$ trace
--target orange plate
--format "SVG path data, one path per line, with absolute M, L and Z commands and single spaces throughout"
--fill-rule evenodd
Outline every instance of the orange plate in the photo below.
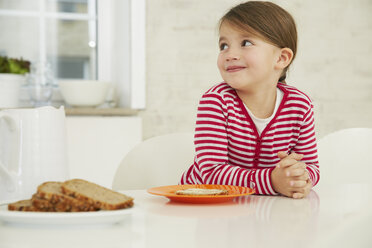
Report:
M 156 195 L 164 196 L 168 198 L 172 201 L 187 203 L 216 203 L 225 202 L 231 200 L 236 197 L 252 194 L 256 192 L 253 189 L 246 187 L 227 185 L 172 185 L 170 186 L 164 186 L 151 188 L 147 190 L 150 193 Z M 174 192 L 178 190 L 188 189 L 189 188 L 193 188 L 214 189 L 221 189 L 228 190 L 228 195 L 178 195 Z

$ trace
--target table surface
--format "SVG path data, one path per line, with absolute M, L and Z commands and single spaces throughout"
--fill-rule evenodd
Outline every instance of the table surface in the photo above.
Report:
M 122 191 L 135 199 L 135 205 L 131 211 L 121 223 L 101 226 L 76 224 L 72 226 L 46 225 L 28 225 L 0 223 L 0 248 L 45 247 L 132 247 L 136 248 L 153 247 L 165 248 L 170 247 L 230 247 L 342 247 L 371 247 L 372 241 L 372 191 L 372 184 L 342 184 L 322 186 L 314 189 L 307 198 L 298 200 L 279 196 L 261 196 L 255 195 L 239 197 L 230 202 L 215 204 L 184 204 L 172 202 L 165 197 L 152 195 L 143 190 Z

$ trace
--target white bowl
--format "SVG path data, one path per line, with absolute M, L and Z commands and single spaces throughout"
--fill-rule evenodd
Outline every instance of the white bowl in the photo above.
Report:
M 94 107 L 103 104 L 107 95 L 107 91 L 109 87 L 109 83 L 101 81 L 91 80 L 75 80 L 72 79 L 68 80 L 59 80 L 59 85 L 61 93 L 66 103 L 72 106 L 81 107 Z

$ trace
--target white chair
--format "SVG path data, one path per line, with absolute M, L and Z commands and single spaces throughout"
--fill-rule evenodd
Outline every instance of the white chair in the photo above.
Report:
M 346 183 L 370 183 L 372 180 L 372 129 L 368 128 L 352 128 L 348 129 L 344 129 L 327 135 L 318 141 L 318 149 L 320 168 L 320 185 L 327 184 L 334 184 L 339 182 Z
M 154 137 L 146 140 L 134 147 L 124 158 L 118 168 L 114 177 L 112 188 L 116 190 L 146 189 L 152 187 L 167 185 L 176 185 L 180 180 L 183 172 L 193 163 L 194 155 L 193 133 L 175 133 Z

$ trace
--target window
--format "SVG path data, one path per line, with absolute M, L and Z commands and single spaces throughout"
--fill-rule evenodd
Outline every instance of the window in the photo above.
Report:
M 96 79 L 112 82 L 115 86 L 117 94 L 120 100 L 119 106 L 140 109 L 145 107 L 145 0 L 0 0 L 0 28 L 2 35 L 0 42 L 0 54 L 12 57 L 22 57 L 33 62 L 40 61 L 47 61 L 51 66 L 55 80 L 56 91 L 53 100 L 58 102 L 62 99 L 58 91 L 58 79 L 69 78 Z M 28 100 L 27 92 L 23 92 L 22 100 Z

